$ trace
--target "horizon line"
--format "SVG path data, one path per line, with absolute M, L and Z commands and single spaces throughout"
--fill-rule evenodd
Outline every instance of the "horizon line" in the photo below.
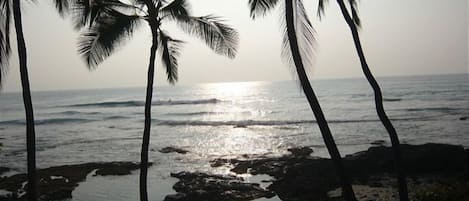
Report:
M 240 81 L 222 81 L 204 82 L 186 83 L 171 85 L 167 83 L 163 85 L 156 86 L 155 88 L 166 87 L 175 87 L 179 86 L 183 87 L 191 85 L 193 86 L 202 85 L 212 84 L 231 83 L 256 83 L 254 82 L 263 83 L 272 83 L 281 82 L 298 81 L 295 79 L 291 79 L 287 80 L 275 80 L 271 81 L 267 80 L 262 80 Z M 72 91 L 95 90 L 125 89 L 140 88 L 147 87 L 143 85 L 141 86 L 125 86 L 94 88 L 76 88 L 54 89 L 50 89 L 30 90 L 33 92 L 49 92 Z M 399 75 L 376 76 L 376 78 L 382 78 L 387 79 L 385 78 L 408 77 L 415 77 L 436 76 L 440 76 L 463 75 L 467 75 L 469 80 L 469 72 L 464 73 L 460 73 L 438 74 L 421 74 Z M 360 78 L 366 79 L 362 76 L 352 76 L 350 77 L 334 77 L 318 78 L 310 79 L 311 82 L 318 81 L 337 80 L 341 80 L 362 79 Z M 21 87 L 19 90 L 7 91 L 0 91 L 0 97 L 2 93 L 3 94 L 8 94 L 21 93 Z

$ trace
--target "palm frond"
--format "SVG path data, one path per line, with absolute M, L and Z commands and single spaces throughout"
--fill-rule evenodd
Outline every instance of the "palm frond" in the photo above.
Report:
M 317 14 L 320 20 L 322 17 L 323 15 L 324 17 L 325 7 L 325 6 L 328 2 L 328 0 L 318 0 L 318 5 Z
M 282 56 L 285 61 L 294 67 L 293 56 L 291 50 L 287 24 L 285 16 L 288 14 L 293 15 L 294 22 L 292 27 L 295 31 L 298 46 L 300 55 L 305 68 L 311 68 L 313 65 L 314 47 L 315 43 L 314 30 L 306 12 L 305 8 L 301 0 L 291 0 L 293 8 L 293 13 L 287 13 L 286 5 L 284 5 L 282 18 L 282 27 L 284 28 L 283 35 Z
M 159 34 L 159 40 L 162 63 L 166 70 L 167 79 L 170 84 L 175 84 L 176 81 L 177 83 L 178 77 L 178 58 L 180 55 L 180 51 L 181 47 L 184 42 L 183 41 L 174 39 L 168 36 L 164 31 L 160 31 Z
M 147 3 L 149 3 L 153 6 L 154 6 L 155 8 L 158 3 L 158 2 L 165 1 L 163 0 L 132 0 L 132 3 L 136 5 L 145 5 L 146 7 Z
M 349 0 L 350 7 L 351 9 L 352 17 L 354 22 L 357 27 L 361 27 L 361 21 L 358 15 L 357 0 Z
M 95 22 L 97 18 L 104 13 L 109 12 L 123 8 L 127 8 L 132 5 L 129 5 L 124 3 L 119 0 L 73 0 L 74 2 L 70 6 L 72 10 L 73 18 L 75 21 L 75 28 L 80 29 L 87 26 L 91 26 Z
M 11 18 L 10 1 L 8 0 L 1 0 L 0 3 L 0 88 L 1 90 L 4 81 L 4 77 L 7 71 L 9 59 L 11 51 L 10 42 L 10 24 Z
M 187 33 L 195 36 L 204 41 L 211 49 L 217 53 L 233 58 L 236 56 L 238 43 L 238 32 L 234 29 L 228 25 L 224 24 L 222 20 L 218 17 L 210 15 L 199 17 L 186 16 L 178 19 L 178 25 Z
M 79 51 L 83 56 L 89 68 L 93 69 L 107 57 L 111 55 L 117 46 L 121 45 L 126 38 L 131 36 L 136 27 L 139 25 L 140 20 L 140 16 L 128 16 L 116 11 L 107 12 L 99 17 L 93 25 L 88 30 L 81 34 L 78 45 Z
M 167 4 L 160 9 L 160 11 L 159 11 L 162 16 L 166 16 L 175 19 L 177 19 L 181 17 L 188 16 L 190 15 L 190 9 L 187 0 L 173 0 L 173 1 Z
M 71 4 L 73 4 L 72 0 L 54 0 L 54 3 L 57 10 L 59 14 L 63 17 L 68 13 L 71 7 Z
M 0 3 L 1 9 L 0 7 L 2 18 L 2 24 L 0 29 L 3 29 L 4 39 L 4 45 L 7 55 L 9 54 L 11 49 L 10 46 L 10 31 L 11 19 L 12 15 L 11 12 L 10 1 L 8 0 L 2 0 L 4 1 Z
M 257 17 L 262 17 L 264 16 L 278 4 L 278 0 L 249 0 L 250 14 L 251 18 L 255 19 Z

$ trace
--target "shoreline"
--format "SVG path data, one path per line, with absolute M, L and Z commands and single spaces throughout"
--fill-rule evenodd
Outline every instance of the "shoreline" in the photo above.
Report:
M 211 161 L 210 165 L 214 168 L 230 168 L 230 174 L 219 175 L 199 172 L 171 172 L 171 176 L 180 180 L 172 187 L 177 193 L 165 196 L 165 201 L 220 201 L 253 200 L 261 198 L 269 199 L 275 196 L 282 200 L 340 200 L 340 191 L 337 178 L 330 159 L 315 157 L 310 156 L 315 151 L 308 147 L 289 148 L 289 154 L 277 157 L 255 156 L 241 156 L 237 159 L 227 159 L 221 158 Z M 406 167 L 410 194 L 411 198 L 426 196 L 430 191 L 432 196 L 451 194 L 469 194 L 469 150 L 461 146 L 441 144 L 407 145 L 402 144 L 402 150 Z M 344 161 L 345 166 L 352 178 L 352 183 L 359 200 L 394 201 L 397 195 L 396 182 L 393 173 L 393 165 L 389 147 L 378 145 L 357 153 L 345 156 Z M 38 170 L 41 183 L 39 187 L 40 195 L 47 199 L 61 200 L 71 198 L 74 189 L 86 180 L 87 175 L 100 176 L 116 175 L 117 176 L 130 175 L 134 170 L 138 171 L 139 164 L 131 162 L 112 162 L 110 163 L 89 163 L 52 167 Z M 0 177 L 0 191 L 14 192 L 10 197 L 0 194 L 0 201 L 24 200 L 22 186 L 25 181 L 25 174 L 17 174 L 7 177 Z M 244 179 L 244 175 L 270 175 L 272 181 L 249 182 Z M 266 188 L 262 183 L 270 183 Z
M 79 184 L 79 183 L 84 182 L 89 174 L 93 173 L 93 176 L 118 176 L 129 175 L 133 171 L 139 169 L 139 164 L 131 162 L 111 162 L 107 163 L 87 163 L 72 165 L 57 166 L 38 170 L 37 172 L 38 178 L 38 198 L 41 200 L 63 200 L 72 198 L 72 193 Z M 4 194 L 0 194 L 0 201 L 27 200 L 25 196 L 25 190 L 27 178 L 25 173 L 4 177 L 0 177 L 0 191 L 4 191 Z M 149 166 L 153 165 L 149 162 Z

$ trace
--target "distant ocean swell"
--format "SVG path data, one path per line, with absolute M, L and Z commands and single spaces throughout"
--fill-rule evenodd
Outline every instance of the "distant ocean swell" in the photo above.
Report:
M 58 124 L 77 123 L 84 123 L 93 121 L 95 120 L 76 118 L 50 118 L 52 119 L 35 120 L 35 124 L 37 125 L 54 124 Z M 0 125 L 23 125 L 25 124 L 25 120 L 9 120 L 5 121 L 0 121 Z
M 218 111 L 214 112 L 208 111 L 199 111 L 195 112 L 189 112 L 171 113 L 167 113 L 164 115 L 173 116 L 194 116 L 213 115 L 223 115 L 228 114 L 247 115 L 251 115 L 255 113 L 264 113 L 271 114 L 278 113 L 278 111 L 234 111 L 226 112 Z
M 103 113 L 97 112 L 88 112 L 72 111 L 63 111 L 65 112 L 51 113 L 52 114 L 68 115 L 96 115 L 101 114 Z
M 99 102 L 82 104 L 68 105 L 64 107 L 133 107 L 144 106 L 146 102 L 142 101 L 137 101 L 133 100 L 131 101 L 119 101 L 103 102 Z M 222 102 L 226 102 L 221 100 L 214 98 L 211 99 L 189 100 L 161 100 L 153 102 L 152 105 L 186 105 L 205 104 L 214 104 Z
M 165 120 L 153 119 L 153 122 L 158 125 L 175 126 L 233 126 L 237 127 L 256 126 L 276 126 L 295 125 L 313 123 L 317 122 L 314 120 L 253 120 L 230 121 L 209 121 L 187 120 Z M 78 124 L 99 121 L 105 120 L 124 119 L 129 118 L 122 116 L 110 116 L 100 120 L 93 119 L 71 118 L 56 118 L 40 120 L 35 120 L 35 125 L 62 124 Z M 367 120 L 329 120 L 328 123 L 359 123 L 376 122 L 380 120 L 375 119 L 369 119 Z M 0 121 L 0 125 L 24 125 L 26 121 L 22 120 L 10 120 L 6 121 Z M 393 121 L 423 120 L 427 120 L 429 119 L 406 118 L 401 119 L 390 119 Z
M 257 120 L 252 120 L 230 121 L 213 121 L 181 120 L 162 120 L 154 119 L 153 121 L 159 125 L 174 126 L 233 126 L 237 127 L 256 126 L 276 126 L 295 125 L 313 123 L 317 122 L 314 120 L 271 120 L 267 121 Z M 369 120 L 329 120 L 328 123 L 358 123 L 377 122 L 380 120 L 376 119 L 371 119 Z M 418 120 L 414 118 L 406 118 L 404 119 L 391 119 L 394 121 L 399 121 Z
M 35 124 L 38 125 L 62 124 L 75 124 L 93 122 L 103 120 L 128 119 L 127 118 L 129 117 L 121 116 L 109 116 L 102 119 L 95 119 L 75 118 L 55 118 L 45 119 L 35 120 Z M 25 120 L 8 120 L 6 121 L 0 121 L 0 125 L 25 125 Z

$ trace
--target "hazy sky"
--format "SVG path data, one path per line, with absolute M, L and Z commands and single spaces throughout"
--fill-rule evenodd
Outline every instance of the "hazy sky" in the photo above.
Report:
M 361 0 L 359 5 L 363 26 L 361 33 L 362 42 L 372 70 L 378 76 L 467 73 L 468 69 L 468 0 Z M 41 1 L 35 4 L 23 4 L 23 20 L 29 59 L 30 79 L 32 90 L 49 90 L 145 86 L 151 37 L 146 26 L 142 26 L 133 37 L 93 72 L 88 71 L 76 50 L 77 34 L 72 28 L 70 21 L 61 19 L 55 12 L 50 1 Z M 222 16 L 240 32 L 240 45 L 238 57 L 231 60 L 215 54 L 201 42 L 186 35 L 171 26 L 167 27 L 176 38 L 186 40 L 180 59 L 179 84 L 187 84 L 205 82 L 250 81 L 273 81 L 294 79 L 291 69 L 284 64 L 280 57 L 281 37 L 278 9 L 266 17 L 253 21 L 249 17 L 247 4 L 248 0 L 192 0 L 192 9 L 196 15 L 213 14 Z M 311 71 L 312 79 L 351 77 L 358 77 L 362 76 L 350 33 L 334 1 L 330 1 L 326 11 L 326 15 L 321 22 L 316 17 L 316 0 L 304 0 L 317 33 L 316 62 Z M 5 84 L 4 91 L 18 91 L 20 88 L 18 62 L 14 53 Z M 157 85 L 166 85 L 163 68 L 157 66 Z

